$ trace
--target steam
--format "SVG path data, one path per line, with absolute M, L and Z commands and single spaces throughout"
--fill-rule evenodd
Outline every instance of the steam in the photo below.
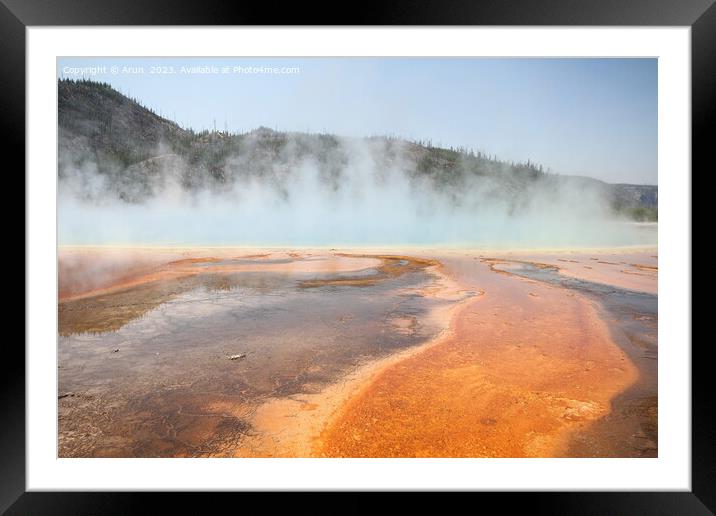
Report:
M 218 179 L 200 171 L 187 160 L 161 145 L 154 152 L 157 157 L 126 167 L 98 162 L 96 158 L 73 147 L 60 153 L 59 210 L 59 237 L 61 245 L 91 244 L 311 246 L 411 245 L 455 245 L 501 247 L 538 247 L 654 245 L 657 231 L 614 218 L 603 190 L 589 182 L 568 181 L 558 176 L 548 175 L 529 181 L 496 170 L 489 174 L 464 173 L 455 176 L 416 172 L 415 145 L 394 140 L 340 138 L 330 151 L 306 148 L 306 139 L 289 135 L 287 143 L 273 153 L 258 144 L 259 135 L 248 135 L 240 153 L 224 157 L 224 175 Z

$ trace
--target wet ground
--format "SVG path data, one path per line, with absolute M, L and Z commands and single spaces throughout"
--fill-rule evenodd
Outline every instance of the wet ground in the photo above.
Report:
M 180 264 L 185 274 L 155 276 L 130 287 L 62 301 L 59 305 L 58 393 L 60 457 L 128 457 L 232 455 L 244 440 L 257 436 L 252 420 L 256 408 L 266 401 L 316 393 L 352 369 L 370 361 L 430 340 L 441 328 L 425 316 L 439 302 L 425 296 L 421 290 L 433 283 L 432 262 L 400 257 L 365 257 L 365 268 L 338 272 L 298 272 L 282 270 L 245 270 L 226 272 L 235 266 L 271 266 L 326 257 L 297 256 L 277 258 L 239 258 L 203 259 Z
M 484 293 L 455 311 L 447 335 L 433 347 L 387 368 L 345 406 L 322 433 L 322 456 L 365 457 L 648 457 L 657 456 L 657 296 L 622 288 L 622 273 L 597 255 L 591 268 L 605 281 L 600 283 L 577 279 L 580 271 L 568 277 L 552 265 L 531 261 L 531 255 L 491 258 L 478 252 L 440 255 L 447 274 L 465 288 L 479 288 Z M 642 254 L 629 254 L 630 259 L 644 262 Z M 560 255 L 577 263 L 585 258 Z
M 267 456 L 416 457 L 652 457 L 658 454 L 656 252 L 615 251 L 595 253 L 514 253 L 492 254 L 413 249 L 406 253 L 323 250 L 246 251 L 201 249 L 123 252 L 70 250 L 60 257 L 58 372 L 59 456 L 64 457 L 194 457 Z
M 563 275 L 557 267 L 540 263 L 520 262 L 502 262 L 498 260 L 491 263 L 494 269 L 537 280 L 578 292 L 595 302 L 600 310 L 600 317 L 607 322 L 612 339 L 623 349 L 640 372 L 636 382 L 612 400 L 609 414 L 575 437 L 569 448 L 570 456 L 594 457 L 594 449 L 603 448 L 602 456 L 636 456 L 653 457 L 658 456 L 658 403 L 657 399 L 658 375 L 658 297 L 654 294 L 632 290 Z M 634 264 L 630 266 L 653 271 L 655 266 Z M 603 442 L 612 442 L 612 447 L 603 447 Z M 607 265 L 616 265 L 613 261 L 603 263 Z

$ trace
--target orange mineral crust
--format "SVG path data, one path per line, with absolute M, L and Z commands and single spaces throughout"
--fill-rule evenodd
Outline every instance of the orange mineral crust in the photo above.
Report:
M 63 457 L 654 457 L 658 454 L 657 401 L 657 259 L 655 250 L 506 251 L 438 249 L 262 249 L 228 248 L 60 248 L 58 268 L 58 456 Z
M 490 270 L 490 264 L 471 257 L 447 260 L 446 270 L 467 288 L 481 288 L 485 293 L 464 304 L 453 313 L 448 334 L 441 343 L 387 368 L 346 404 L 321 435 L 320 455 L 336 457 L 558 457 L 575 455 L 570 444 L 577 440 L 582 448 L 579 452 L 596 456 L 633 454 L 633 450 L 614 450 L 614 444 L 587 438 L 591 423 L 610 414 L 612 399 L 635 382 L 638 376 L 637 368 L 613 341 L 593 302 L 573 291 Z

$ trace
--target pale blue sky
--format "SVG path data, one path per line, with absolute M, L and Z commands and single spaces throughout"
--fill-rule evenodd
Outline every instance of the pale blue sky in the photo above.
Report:
M 408 58 L 63 58 L 58 60 L 58 77 L 87 77 L 109 83 L 184 126 L 198 130 L 212 128 L 215 120 L 217 129 L 244 132 L 262 125 L 280 130 L 326 132 L 349 136 L 391 134 L 444 146 L 464 146 L 509 160 L 537 162 L 557 173 L 589 176 L 612 182 L 657 184 L 657 59 L 545 59 Z M 300 67 L 299 74 L 181 74 L 181 66 L 230 66 Z M 66 72 L 66 67 L 107 66 L 107 73 L 74 75 Z M 150 74 L 152 66 L 173 66 L 175 74 Z M 121 73 L 123 66 L 142 67 L 143 73 Z M 111 66 L 120 66 L 120 73 L 112 74 Z

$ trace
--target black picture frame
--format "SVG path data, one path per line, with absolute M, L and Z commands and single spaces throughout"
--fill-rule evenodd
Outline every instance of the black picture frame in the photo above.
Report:
M 363 2 L 355 10 L 348 4 L 334 10 L 319 4 L 287 3 L 279 8 L 270 3 L 242 3 L 205 0 L 198 2 L 171 0 L 0 0 L 0 114 L 3 156 L 15 158 L 12 174 L 25 165 L 25 30 L 28 26 L 149 25 L 362 25 L 454 25 L 691 26 L 692 60 L 692 169 L 707 173 L 713 146 L 710 137 L 716 118 L 716 5 L 713 0 L 629 0 L 600 2 L 583 0 L 514 0 L 477 2 L 468 0 L 440 2 L 434 0 L 381 2 Z M 527 505 L 530 512 L 541 514 L 714 514 L 716 510 L 716 435 L 710 422 L 714 408 L 708 358 L 709 341 L 703 341 L 692 346 L 692 490 L 688 492 L 485 493 L 479 496 L 498 502 L 502 512 Z M 9 514 L 95 514 L 144 512 L 150 507 L 148 498 L 160 497 L 167 503 L 166 494 L 46 492 L 25 492 L 25 353 L 16 339 L 8 339 L 3 347 L 2 373 L 0 377 L 3 423 L 0 427 L 0 511 Z M 208 506 L 201 497 L 176 492 L 175 496 L 184 510 L 205 512 Z M 212 494 L 213 502 L 229 495 Z

